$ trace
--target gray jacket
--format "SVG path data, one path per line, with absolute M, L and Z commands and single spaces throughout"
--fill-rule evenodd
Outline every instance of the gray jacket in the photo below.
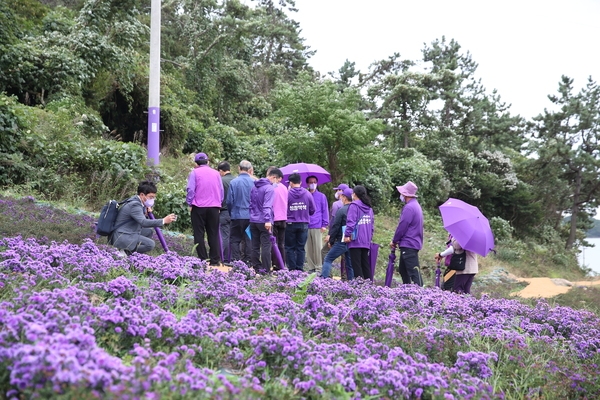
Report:
M 146 218 L 144 211 L 145 207 L 138 196 L 135 195 L 130 198 L 119 209 L 115 224 L 118 228 L 112 233 L 111 242 L 116 248 L 127 248 L 131 242 L 137 242 L 143 228 L 163 227 L 163 219 L 158 219 L 154 220 Z

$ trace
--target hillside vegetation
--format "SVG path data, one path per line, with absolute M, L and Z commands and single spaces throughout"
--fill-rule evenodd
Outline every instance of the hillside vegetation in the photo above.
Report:
M 405 60 L 397 52 L 384 60 L 375 60 L 367 71 L 358 71 L 350 60 L 326 77 L 307 64 L 314 51 L 304 46 L 300 26 L 293 19 L 295 2 L 260 0 L 249 5 L 234 1 L 203 2 L 176 0 L 162 4 L 161 159 L 160 167 L 146 167 L 149 17 L 149 0 L 1 0 L 0 7 L 0 175 L 1 187 L 94 210 L 109 198 L 122 198 L 131 193 L 138 180 L 149 177 L 160 182 L 161 212 L 184 212 L 182 182 L 190 164 L 184 155 L 200 151 L 208 153 L 212 162 L 250 160 L 259 176 L 270 166 L 299 161 L 317 163 L 330 171 L 334 182 L 366 185 L 379 215 L 396 216 L 399 205 L 394 187 L 412 179 L 419 187 L 420 201 L 433 223 L 439 223 L 437 206 L 452 196 L 479 207 L 490 218 L 497 241 L 514 240 L 514 259 L 520 258 L 520 248 L 543 248 L 558 265 L 576 273 L 575 253 L 598 203 L 598 98 L 600 90 L 592 79 L 577 93 L 570 78 L 557 76 L 558 88 L 548 88 L 550 106 L 530 121 L 512 113 L 496 91 L 488 89 L 476 76 L 477 62 L 454 40 L 441 37 L 424 46 L 421 59 Z M 564 212 L 572 215 L 569 225 L 562 224 Z M 185 230 L 184 220 L 173 229 Z

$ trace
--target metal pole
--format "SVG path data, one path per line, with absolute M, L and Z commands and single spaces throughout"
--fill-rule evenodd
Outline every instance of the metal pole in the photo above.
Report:
M 160 69 L 161 39 L 160 35 L 161 25 L 161 0 L 151 0 L 150 53 L 149 78 L 149 96 L 148 119 L 148 156 L 147 161 L 148 165 L 159 165 L 160 137 Z

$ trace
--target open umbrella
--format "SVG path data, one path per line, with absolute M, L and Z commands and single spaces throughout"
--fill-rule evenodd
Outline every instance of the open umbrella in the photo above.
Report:
M 478 208 L 455 198 L 449 198 L 444 204 L 439 207 L 442 217 L 444 227 L 458 242 L 463 249 L 476 253 L 485 257 L 494 247 L 494 237 L 488 219 L 482 214 Z
M 302 187 L 307 187 L 306 180 L 309 176 L 316 176 L 319 185 L 330 182 L 331 180 L 330 173 L 318 165 L 317 164 L 301 163 L 297 163 L 293 164 L 290 164 L 279 169 L 282 171 L 284 184 L 289 185 L 288 180 L 289 176 L 294 173 L 300 174 Z

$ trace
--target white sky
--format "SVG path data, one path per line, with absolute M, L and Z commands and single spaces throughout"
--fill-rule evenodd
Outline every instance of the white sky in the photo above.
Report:
M 545 107 L 551 107 L 546 95 L 556 93 L 560 78 L 563 74 L 575 79 L 574 85 L 577 90 L 584 85 L 590 75 L 596 82 L 600 81 L 600 0 L 571 0 L 567 1 L 545 0 L 509 0 L 492 2 L 483 0 L 295 0 L 299 11 L 288 16 L 300 23 L 305 44 L 318 52 L 308 61 L 321 74 L 338 70 L 347 59 L 356 63 L 356 68 L 365 73 L 372 62 L 386 58 L 396 52 L 400 53 L 402 59 L 420 60 L 422 47 L 445 35 L 447 40 L 454 39 L 461 45 L 464 52 L 469 51 L 474 61 L 478 63 L 477 76 L 488 90 L 497 89 L 503 101 L 512 105 L 511 112 L 529 118 L 542 112 Z

